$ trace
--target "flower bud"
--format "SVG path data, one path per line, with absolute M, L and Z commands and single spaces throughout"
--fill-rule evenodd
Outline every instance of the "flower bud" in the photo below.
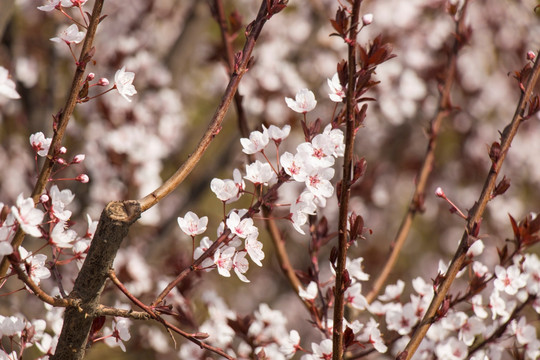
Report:
M 67 149 L 66 148 L 62 146 L 59 150 L 60 155 L 61 154 L 65 154 L 67 151 Z
M 89 178 L 88 175 L 84 174 L 82 174 L 78 175 L 75 179 L 77 181 L 78 181 L 82 183 L 87 183 L 89 182 Z
M 436 196 L 443 198 L 445 197 L 445 194 L 441 187 L 437 187 L 435 192 Z
M 109 84 L 109 80 L 106 78 L 100 78 L 97 84 L 99 86 L 108 86 Z
M 49 196 L 46 194 L 42 194 L 40 197 L 39 201 L 42 203 L 45 203 L 49 201 Z
M 73 164 L 77 164 L 83 162 L 85 158 L 85 154 L 79 154 L 75 156 L 72 161 Z
M 95 73 L 92 73 L 92 72 L 88 74 L 86 80 L 88 81 L 92 81 L 95 77 Z
M 534 61 L 535 57 L 536 57 L 535 53 L 532 51 L 528 51 L 527 54 L 527 60 Z
M 366 26 L 371 24 L 373 20 L 373 14 L 369 13 L 370 14 L 365 14 L 362 18 L 363 25 Z
M 65 165 L 66 163 L 65 159 L 61 158 L 57 158 L 56 161 L 57 163 L 61 165 Z

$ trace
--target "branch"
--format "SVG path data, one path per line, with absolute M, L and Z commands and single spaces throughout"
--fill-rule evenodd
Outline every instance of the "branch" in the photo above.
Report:
M 112 265 L 122 241 L 126 237 L 130 227 L 140 216 L 141 212 L 139 203 L 135 201 L 127 201 L 123 202 L 110 202 L 103 211 L 88 253 L 84 263 L 75 281 L 73 291 L 69 294 L 69 299 L 75 299 L 79 301 L 78 307 L 67 307 L 62 330 L 55 353 L 50 359 L 54 360 L 78 360 L 84 358 L 88 336 L 94 319 L 97 315 L 98 310 L 102 310 L 99 306 L 99 300 L 108 276 L 108 271 Z
M 270 218 L 271 212 L 263 208 L 263 213 L 267 230 L 275 247 L 277 254 L 277 258 L 281 269 L 288 280 L 295 293 L 299 296 L 299 289 L 302 288 L 302 284 L 296 275 L 290 261 L 281 235 L 274 219 Z M 217 22 L 220 28 L 222 42 L 225 50 L 224 58 L 227 60 L 228 69 L 232 72 L 234 65 L 234 51 L 233 53 L 231 38 L 227 31 L 227 23 L 222 0 L 214 0 L 214 13 Z M 242 98 L 238 92 L 235 95 L 235 106 L 237 110 L 238 118 L 238 126 L 242 137 L 249 138 L 249 129 L 246 121 L 244 109 L 242 105 Z M 307 301 L 299 297 L 304 305 L 310 313 L 317 314 L 316 308 L 313 303 Z M 254 156 L 250 154 L 246 155 L 251 163 L 254 161 Z
M 493 191 L 496 185 L 496 180 L 507 154 L 513 139 L 517 132 L 529 100 L 540 75 L 540 57 L 537 57 L 535 63 L 524 91 L 523 91 L 511 123 L 505 128 L 501 135 L 500 154 L 496 161 L 492 159 L 492 165 L 486 179 L 480 196 L 478 200 L 470 211 L 469 218 L 458 248 L 443 280 L 438 288 L 434 297 L 425 315 L 420 324 L 413 334 L 410 341 L 407 345 L 402 353 L 398 355 L 399 359 L 409 360 L 414 354 L 435 318 L 437 312 L 458 272 L 461 268 L 466 258 L 466 253 L 469 247 L 469 237 L 479 228 L 481 219 Z
M 17 274 L 18 278 L 41 300 L 53 306 L 60 307 L 77 306 L 77 302 L 72 299 L 65 299 L 52 297 L 40 288 L 19 265 L 20 261 L 13 253 L 7 256 L 10 263 L 15 265 L 12 267 Z M 24 263 L 24 259 L 22 262 Z
M 104 0 L 96 0 L 81 52 L 79 58 L 69 93 L 64 108 L 60 112 L 48 153 L 43 164 L 37 181 L 32 192 L 32 197 L 36 205 L 49 180 L 55 163 L 54 159 L 60 149 L 62 142 L 69 120 L 72 115 L 79 96 L 78 96 L 84 77 L 86 66 L 92 57 L 94 37 L 99 23 Z M 25 233 L 19 227 L 12 241 L 12 246 L 15 252 L 23 242 Z M 8 257 L 4 257 L 0 265 L 0 278 L 6 274 L 9 267 Z
M 350 28 L 348 36 L 348 80 L 346 102 L 346 123 L 345 146 L 343 169 L 343 174 L 341 182 L 341 191 L 339 199 L 339 223 L 337 256 L 336 277 L 334 291 L 335 298 L 333 320 L 333 351 L 332 360 L 338 360 L 342 359 L 344 349 L 343 344 L 344 295 L 346 288 L 345 281 L 346 279 L 345 268 L 348 245 L 347 232 L 348 208 L 352 178 L 353 158 L 355 131 L 355 110 L 357 106 L 355 94 L 356 86 L 356 42 L 358 31 L 359 16 L 361 0 L 354 0 L 351 12 Z
M 254 47 L 262 28 L 268 19 L 268 12 L 266 8 L 266 1 L 262 1 L 259 11 L 255 20 L 249 25 L 246 31 L 247 37 L 240 59 L 234 66 L 234 71 L 220 103 L 206 131 L 200 141 L 195 150 L 176 172 L 163 184 L 157 189 L 150 194 L 139 200 L 142 211 L 146 211 L 153 206 L 179 186 L 194 168 L 200 160 L 214 138 L 220 132 L 223 120 L 227 112 L 242 77 L 248 70 L 251 63 L 251 57 Z
M 185 277 L 192 272 L 197 270 L 204 260 L 209 257 L 212 256 L 219 246 L 226 241 L 231 233 L 231 229 L 225 229 L 224 231 L 201 256 L 194 261 L 192 265 L 186 268 L 172 281 L 166 287 L 151 304 L 150 306 L 153 307 L 157 306 L 167 295 L 172 289 L 182 282 Z M 278 182 L 271 187 L 263 197 L 263 198 L 249 208 L 247 213 L 242 218 L 252 217 L 256 213 L 260 211 L 261 206 L 267 202 L 269 197 L 273 196 L 277 190 L 289 177 L 278 179 Z
M 108 273 L 111 280 L 132 302 L 141 308 L 147 313 L 149 317 L 163 324 L 167 329 L 171 329 L 190 341 L 201 347 L 213 352 L 227 359 L 233 360 L 233 358 L 226 354 L 223 350 L 207 344 L 199 340 L 199 338 L 205 338 L 209 335 L 205 333 L 199 333 L 191 334 L 184 331 L 175 326 L 164 319 L 155 312 L 154 312 L 152 308 L 147 306 L 130 293 L 124 285 L 119 280 L 116 276 L 114 270 L 110 269 Z
M 429 140 L 423 162 L 416 178 L 417 183 L 414 194 L 411 200 L 407 211 L 403 219 L 392 243 L 392 249 L 383 269 L 374 283 L 372 289 L 366 297 L 368 303 L 372 303 L 381 290 L 396 263 L 400 252 L 406 240 L 414 219 L 417 213 L 422 211 L 426 187 L 428 179 L 434 167 L 435 155 L 435 149 L 440 128 L 443 121 L 451 110 L 450 93 L 455 76 L 458 53 L 461 47 L 461 40 L 459 35 L 463 33 L 464 19 L 464 15 L 467 5 L 467 1 L 463 4 L 462 13 L 459 19 L 456 23 L 456 34 L 452 53 L 448 60 L 446 68 L 448 69 L 444 80 L 437 111 L 435 117 L 431 122 L 429 129 Z
M 227 21 L 226 19 L 222 0 L 214 0 L 215 17 L 220 29 L 221 37 L 225 52 L 224 57 L 226 61 L 228 70 L 230 74 L 234 74 L 234 51 L 232 45 L 233 39 L 227 30 Z M 239 92 L 235 92 L 234 98 L 236 111 L 238 116 L 238 124 L 243 137 L 249 137 L 249 129 L 248 127 L 244 109 L 242 105 L 242 97 Z

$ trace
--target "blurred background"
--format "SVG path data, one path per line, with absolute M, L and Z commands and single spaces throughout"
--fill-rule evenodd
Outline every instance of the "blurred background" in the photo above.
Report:
M 71 206 L 74 229 L 84 236 L 87 214 L 95 221 L 106 203 L 113 200 L 138 199 L 154 190 L 188 157 L 206 128 L 228 82 L 219 29 L 207 2 L 191 0 L 106 1 L 103 13 L 108 15 L 97 30 L 94 63 L 87 69 L 113 82 L 114 72 L 124 66 L 135 75 L 136 94 L 130 104 L 115 91 L 77 106 L 65 137 L 66 159 L 83 152 L 87 160 L 56 175 L 64 179 L 85 172 L 91 177 L 88 185 L 66 180 L 55 182 L 60 189 L 69 188 L 77 195 Z M 362 216 L 371 232 L 351 250 L 350 258 L 364 257 L 364 270 L 374 278 L 383 265 L 414 190 L 415 178 L 427 146 L 426 130 L 437 111 L 440 81 L 444 76 L 455 32 L 455 21 L 447 11 L 447 0 L 365 0 L 360 11 L 374 14 L 373 23 L 360 31 L 359 42 L 367 43 L 380 33 L 392 46 L 397 57 L 380 66 L 375 73 L 380 84 L 368 94 L 377 100 L 370 104 L 364 128 L 358 132 L 355 154 L 367 160 L 369 170 L 353 190 L 351 209 Z M 451 99 L 455 108 L 443 123 L 436 152 L 436 160 L 426 194 L 424 214 L 417 216 L 399 261 L 388 282 L 404 279 L 407 294 L 411 292 L 410 280 L 420 275 L 428 281 L 436 277 L 439 259 L 449 262 L 463 231 L 464 221 L 449 212 L 447 204 L 433 195 L 439 185 L 463 212 L 470 208 L 478 197 L 490 166 L 489 147 L 512 117 L 521 91 L 512 75 L 526 64 L 526 52 L 540 50 L 540 22 L 533 10 L 538 1 L 471 1 L 464 16 L 472 31 L 470 43 L 461 50 Z M 0 65 L 9 69 L 21 100 L 0 99 L 0 201 L 12 206 L 20 192 L 29 197 L 35 181 L 36 165 L 28 137 L 37 131 L 52 137 L 52 117 L 63 105 L 75 68 L 68 46 L 48 41 L 71 23 L 59 11 L 45 12 L 37 10 L 41 0 L 3 0 L 0 4 Z M 261 130 L 261 124 L 292 125 L 292 132 L 280 149 L 292 151 L 303 141 L 299 115 L 287 108 L 283 97 L 292 97 L 305 86 L 314 92 L 319 103 L 307 120 L 329 123 L 335 106 L 328 97 L 327 79 L 335 75 L 337 62 L 347 57 L 345 44 L 333 32 L 329 19 L 334 17 L 339 2 L 328 0 L 290 1 L 288 7 L 266 24 L 254 50 L 255 63 L 239 85 L 250 130 Z M 222 215 L 222 206 L 208 186 L 213 178 L 231 178 L 234 167 L 244 171 L 247 159 L 242 150 L 235 109 L 231 108 L 221 131 L 196 169 L 175 192 L 145 214 L 127 238 L 114 266 L 120 278 L 139 299 L 149 302 L 178 272 L 190 264 L 191 240 L 179 230 L 176 219 L 189 211 L 209 218 L 207 234 L 212 240 Z M 287 329 L 299 329 L 305 347 L 321 338 L 308 322 L 309 317 L 281 272 L 262 222 L 258 222 L 266 256 L 261 269 L 252 264 L 247 275 L 251 284 L 220 277 L 215 271 L 191 276 L 169 300 L 185 313 L 180 326 L 193 331 L 208 318 L 209 290 L 219 294 L 227 308 L 246 316 L 258 310 L 262 302 L 283 313 Z M 490 203 L 482 224 L 481 236 L 488 248 L 481 258 L 488 266 L 497 263 L 496 247 L 512 236 L 508 213 L 518 220 L 540 208 L 540 149 L 538 117 L 523 123 L 502 171 L 511 181 L 510 190 Z M 126 343 L 127 353 L 98 344 L 89 353 L 88 358 L 128 359 L 137 350 L 137 358 L 154 359 L 196 358 L 175 345 L 159 325 L 133 322 L 132 339 Z M 309 265 L 308 236 L 300 236 L 287 221 L 279 221 L 292 262 L 296 269 L 306 271 Z M 0 298 L 0 314 L 9 315 L 20 311 L 26 318 L 43 317 L 44 308 L 40 302 L 23 292 Z M 224 1 L 227 14 L 237 10 L 245 27 L 254 18 L 260 2 L 250 0 Z M 337 230 L 337 205 L 334 197 L 319 215 L 327 217 L 331 231 Z M 128 300 L 110 286 L 102 299 L 107 305 L 129 306 Z M 329 276 L 328 254 L 335 239 L 320 254 L 321 278 Z M 76 272 L 75 263 L 66 266 L 62 285 L 69 291 Z M 282 200 L 291 202 L 301 189 L 292 185 L 280 189 Z M 29 249 L 41 248 L 43 241 L 27 237 L 24 246 Z M 245 37 L 241 29 L 234 43 L 235 50 L 241 50 Z M 51 316 L 50 325 L 57 332 L 59 316 Z M 231 206 L 238 208 L 250 206 L 246 199 Z M 44 288 L 53 292 L 54 281 L 43 282 Z M 65 10 L 79 20 L 81 15 L 74 8 Z M 21 285 L 14 281 L 5 288 L 17 289 Z M 94 87 L 89 95 L 97 95 L 101 89 Z M 337 163 L 335 182 L 342 170 Z M 366 294 L 371 289 L 369 280 L 364 286 Z M 90 13 L 93 0 L 84 6 Z M 21 298 L 29 305 L 20 308 Z M 73 47 L 77 56 L 81 45 Z

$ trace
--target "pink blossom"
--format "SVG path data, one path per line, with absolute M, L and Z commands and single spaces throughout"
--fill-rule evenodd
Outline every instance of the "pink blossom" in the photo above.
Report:
M 132 101 L 129 97 L 134 96 L 137 92 L 133 84 L 132 84 L 136 73 L 130 72 L 125 72 L 125 66 L 118 70 L 115 74 L 115 87 L 118 91 L 122 97 L 124 97 L 127 101 L 131 102 Z
M 342 102 L 346 95 L 344 90 L 340 82 L 340 80 L 338 75 L 339 74 L 335 73 L 331 80 L 327 78 L 327 83 L 330 89 L 330 91 L 329 96 L 332 101 L 337 102 Z
M 48 12 L 61 7 L 69 7 L 73 6 L 71 0 L 46 0 L 46 4 L 42 6 L 38 6 L 37 9 L 39 10 Z
M 64 221 L 59 221 L 54 227 L 51 233 L 51 240 L 54 245 L 60 248 L 70 248 L 74 246 L 73 241 L 77 238 L 77 233 L 71 229 L 67 229 Z
M 216 250 L 214 254 L 214 263 L 217 267 L 218 271 L 220 275 L 226 277 L 230 277 L 230 271 L 232 267 L 233 263 L 232 259 L 235 253 L 235 247 L 224 247 L 226 248 Z
M 348 271 L 352 279 L 359 281 L 365 281 L 369 280 L 369 274 L 363 272 L 363 268 L 362 263 L 364 259 L 360 257 L 353 260 L 350 260 L 348 257 L 346 260 L 346 268 Z
M 418 321 L 415 309 L 412 303 L 407 303 L 400 310 L 396 311 L 393 310 L 386 313 L 386 320 L 388 329 L 397 331 L 401 335 L 405 335 L 409 334 Z
M 298 154 L 294 155 L 288 152 L 284 152 L 280 157 L 280 165 L 284 168 L 285 172 L 289 175 L 296 181 L 300 182 L 304 182 L 307 176 L 303 162 L 302 155 Z
M 537 340 L 535 327 L 531 325 L 526 323 L 526 318 L 521 316 L 519 322 L 514 319 L 511 323 L 511 328 L 514 333 L 519 344 L 524 345 L 531 343 Z
M 309 215 L 314 215 L 316 210 L 316 206 L 314 202 L 315 195 L 308 191 L 304 191 L 296 200 L 293 204 L 291 204 L 289 216 L 295 229 L 301 234 L 304 235 L 305 233 L 301 228 L 307 221 Z
M 65 189 L 60 191 L 57 185 L 53 185 L 50 190 L 49 193 L 51 200 L 52 215 L 56 218 L 63 221 L 68 221 L 72 215 L 71 211 L 65 209 L 67 205 L 71 203 L 75 197 L 69 189 Z
M 482 297 L 479 293 L 471 298 L 471 302 L 472 308 L 474 312 L 477 317 L 482 319 L 487 318 L 488 314 L 484 307 L 482 303 L 483 303 Z
M 49 150 L 52 139 L 53 138 L 45 138 L 44 134 L 42 132 L 38 132 L 36 133 L 31 135 L 29 140 L 31 145 L 34 150 L 38 155 L 43 157 L 47 155 Z
M 250 282 L 246 277 L 244 274 L 248 271 L 249 267 L 249 263 L 245 257 L 246 256 L 246 252 L 237 252 L 233 258 L 232 267 L 240 280 L 247 283 Z
M 355 283 L 346 290 L 344 295 L 347 303 L 348 303 L 353 307 L 359 310 L 363 310 L 368 307 L 368 303 L 365 297 L 361 293 L 362 287 L 360 283 Z
M 177 220 L 179 226 L 184 233 L 190 236 L 195 236 L 204 233 L 206 230 L 208 222 L 208 217 L 206 216 L 200 218 L 193 212 L 189 211 L 184 217 L 178 217 Z
M 384 294 L 378 297 L 379 300 L 384 301 L 390 301 L 398 299 L 403 291 L 405 283 L 401 280 L 398 280 L 396 284 L 386 286 Z
M 130 340 L 131 336 L 129 330 L 130 320 L 122 318 L 123 319 L 116 320 L 116 318 L 113 322 L 113 327 L 112 334 L 108 337 L 105 338 L 105 343 L 109 346 L 113 347 L 118 345 L 125 353 L 126 348 L 123 342 Z M 106 328 L 104 332 L 111 331 Z
M 12 337 L 16 335 L 20 336 L 22 332 L 26 326 L 24 320 L 20 318 L 15 316 L 11 316 L 7 317 L 0 315 L 0 337 L 6 336 L 7 337 Z
M 312 343 L 313 357 L 313 359 L 330 359 L 330 358 L 332 354 L 332 340 L 328 339 L 324 339 L 320 344 Z
M 291 129 L 291 125 L 286 125 L 282 128 L 281 129 L 278 127 L 274 125 L 270 125 L 268 129 L 268 136 L 278 145 L 286 138 L 287 138 L 289 134 Z
M 50 277 L 50 273 L 49 269 L 45 265 L 47 260 L 47 256 L 43 254 L 38 254 L 34 255 L 30 253 L 25 249 L 21 246 L 18 248 L 21 259 L 25 260 L 26 266 L 23 264 L 19 265 L 26 271 L 28 275 L 37 286 L 42 279 L 46 279 Z
M 305 290 L 301 287 L 299 289 L 299 295 L 302 299 L 307 300 L 312 300 L 316 298 L 318 291 L 317 283 L 313 281 L 311 281 L 308 285 Z
M 335 170 L 332 168 L 326 168 L 322 169 L 312 170 L 305 181 L 306 186 L 308 190 L 312 193 L 320 200 L 325 201 L 320 198 L 328 198 L 332 196 L 334 191 L 334 187 L 332 185 L 329 180 L 333 178 Z
M 85 33 L 83 32 L 79 32 L 76 24 L 72 24 L 72 25 L 65 29 L 56 37 L 50 39 L 51 41 L 59 43 L 63 41 L 68 45 L 73 43 L 77 44 L 81 42 L 85 37 Z
M 291 98 L 286 97 L 285 100 L 289 108 L 296 112 L 301 113 L 306 113 L 314 109 L 317 103 L 317 102 L 313 93 L 307 89 L 303 88 L 296 95 L 295 101 Z
M 263 248 L 263 244 L 259 241 L 257 240 L 257 236 L 250 236 L 246 239 L 245 244 L 245 246 L 246 250 L 253 262 L 259 266 L 262 266 L 261 260 L 263 260 L 265 256 L 265 255 L 262 249 Z M 257 234 L 258 236 L 258 231 Z
M 263 132 L 258 131 L 254 131 L 250 133 L 249 138 L 241 138 L 240 141 L 243 147 L 243 152 L 247 154 L 254 154 L 263 151 L 267 145 L 269 141 L 268 131 L 263 125 Z
M 280 348 L 280 352 L 284 354 L 287 358 L 288 359 L 292 358 L 299 348 L 300 338 L 299 333 L 295 330 L 291 330 L 287 338 L 285 338 L 281 344 Z
M 275 174 L 271 167 L 268 163 L 263 163 L 257 160 L 255 162 L 246 166 L 246 176 L 244 176 L 245 179 L 257 185 L 261 184 L 266 185 L 275 178 Z
M 249 218 L 241 219 L 238 213 L 232 211 L 226 221 L 226 225 L 231 231 L 234 234 L 241 238 L 246 238 L 251 234 L 255 232 L 258 234 L 258 230 L 253 224 L 253 219 Z
M 367 342 L 371 343 L 378 352 L 383 353 L 387 352 L 387 347 L 382 339 L 382 335 L 378 327 L 379 325 L 373 318 L 369 318 L 371 319 L 366 323 L 362 334 L 357 337 L 357 340 L 363 342 Z
M 16 202 L 17 206 L 12 206 L 11 210 L 13 215 L 17 221 L 20 225 L 22 230 L 26 233 L 32 236 L 41 238 L 42 234 L 39 226 L 42 222 L 44 215 L 43 211 L 38 209 L 34 208 L 34 203 L 32 198 L 28 198 L 24 199 L 21 192 L 18 197 Z
M 494 281 L 494 285 L 497 290 L 505 292 L 510 295 L 515 295 L 520 288 L 526 286 L 526 276 L 523 274 L 521 272 L 517 265 L 512 265 L 505 269 L 505 268 L 497 264 L 495 268 L 495 273 L 497 277 Z
M 442 344 L 438 345 L 435 352 L 439 360 L 462 360 L 467 358 L 468 353 L 468 349 L 466 344 L 459 340 L 454 337 L 451 337 L 446 341 Z

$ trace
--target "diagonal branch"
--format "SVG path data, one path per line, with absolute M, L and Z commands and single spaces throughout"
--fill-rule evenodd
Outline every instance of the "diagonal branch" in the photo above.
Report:
M 540 57 L 537 57 L 526 86 L 521 96 L 513 118 L 510 124 L 506 126 L 501 135 L 500 150 L 500 154 L 496 161 L 492 161 L 492 165 L 485 181 L 481 194 L 479 198 L 470 211 L 469 218 L 458 248 L 441 284 L 440 284 L 432 301 L 424 317 L 413 334 L 409 342 L 402 353 L 397 357 L 401 360 L 409 360 L 414 354 L 432 323 L 436 318 L 436 314 L 457 274 L 462 267 L 469 247 L 469 240 L 472 235 L 479 228 L 482 216 L 493 191 L 496 185 L 496 180 L 507 154 L 511 144 L 517 132 L 529 100 L 538 81 L 540 74 Z
M 179 186 L 191 172 L 200 160 L 214 138 L 220 132 L 224 118 L 238 88 L 239 83 L 243 76 L 248 70 L 251 63 L 253 49 L 260 33 L 269 16 L 266 6 L 266 1 L 262 1 L 259 11 L 255 20 L 249 25 L 246 31 L 247 37 L 241 56 L 238 62 L 234 64 L 231 78 L 220 103 L 206 131 L 199 142 L 195 150 L 174 174 L 163 184 L 157 189 L 143 198 L 139 200 L 142 211 L 146 211 L 153 206 Z
M 83 46 L 81 51 L 72 83 L 66 102 L 58 117 L 54 119 L 59 121 L 54 127 L 54 134 L 50 145 L 49 152 L 46 157 L 36 183 L 32 192 L 32 197 L 36 205 L 40 196 L 43 192 L 50 178 L 54 164 L 55 164 L 54 157 L 58 154 L 69 120 L 72 115 L 79 96 L 78 95 L 82 85 L 87 64 L 91 59 L 93 51 L 93 43 L 97 27 L 99 23 L 104 0 L 96 0 L 93 10 Z M 25 233 L 19 227 L 12 241 L 14 252 L 23 243 Z M 6 274 L 9 267 L 9 260 L 4 256 L 0 265 L 0 278 Z
M 423 204 L 427 182 L 434 166 L 435 158 L 435 150 L 437 143 L 437 139 L 441 125 L 451 109 L 450 92 L 455 78 L 456 66 L 459 51 L 461 47 L 461 40 L 459 35 L 463 33 L 464 19 L 464 15 L 467 4 L 467 0 L 463 5 L 462 13 L 459 19 L 456 23 L 456 33 L 452 53 L 448 60 L 447 71 L 438 106 L 438 111 L 429 128 L 429 140 L 423 162 L 416 179 L 416 185 L 415 190 L 407 211 L 401 223 L 397 233 L 394 239 L 392 249 L 383 269 L 379 274 L 366 298 L 369 303 L 373 302 L 388 278 L 398 258 L 400 252 L 406 240 L 414 219 L 417 213 L 422 212 Z

